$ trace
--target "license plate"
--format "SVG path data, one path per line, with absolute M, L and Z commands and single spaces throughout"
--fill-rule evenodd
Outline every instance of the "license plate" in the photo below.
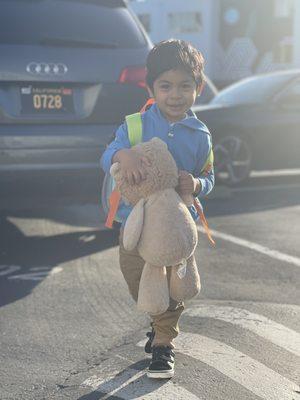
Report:
M 60 86 L 53 86 L 49 87 L 28 85 L 28 86 L 21 87 L 21 97 L 22 113 L 37 114 L 50 114 L 71 113 L 74 111 L 73 102 L 73 89 L 71 88 Z

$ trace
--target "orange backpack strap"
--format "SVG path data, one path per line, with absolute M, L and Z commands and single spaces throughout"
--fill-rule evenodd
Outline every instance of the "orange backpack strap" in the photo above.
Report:
M 141 108 L 140 113 L 142 113 L 146 111 L 147 111 L 147 109 L 155 103 L 155 102 L 154 98 L 149 98 L 145 105 Z
M 198 198 L 195 198 L 194 201 L 194 205 L 199 215 L 200 219 L 205 231 L 208 238 L 212 245 L 215 246 L 215 242 L 212 237 L 211 234 L 207 221 L 204 214 L 203 209 Z
M 113 226 L 114 219 L 118 209 L 121 197 L 120 192 L 115 189 L 112 192 L 109 199 L 109 211 L 105 225 L 108 228 L 112 228 Z

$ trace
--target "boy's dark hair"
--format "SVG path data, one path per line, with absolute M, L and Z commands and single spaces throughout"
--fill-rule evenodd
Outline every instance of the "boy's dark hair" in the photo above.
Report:
M 153 83 L 161 74 L 169 70 L 180 69 L 185 71 L 194 78 L 195 81 L 198 87 L 204 82 L 204 59 L 200 51 L 199 51 L 186 41 L 174 39 L 168 39 L 160 42 L 154 46 L 148 55 L 146 64 L 147 70 L 146 81 L 151 90 L 153 90 Z

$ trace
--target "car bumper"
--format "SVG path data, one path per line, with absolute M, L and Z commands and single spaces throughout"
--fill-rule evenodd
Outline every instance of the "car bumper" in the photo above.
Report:
M 78 125 L 74 126 L 59 126 L 40 127 L 36 126 L 26 127 L 0 127 L 0 185 L 1 189 L 0 204 L 0 209 L 27 207 L 50 203 L 57 204 L 99 201 L 101 184 L 104 176 L 99 163 L 102 152 L 117 127 L 109 125 L 91 125 L 87 126 Z

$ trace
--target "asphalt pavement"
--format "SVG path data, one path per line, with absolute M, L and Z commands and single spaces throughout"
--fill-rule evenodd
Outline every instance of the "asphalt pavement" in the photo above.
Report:
M 74 205 L 66 207 L 37 208 L 4 213 L 0 217 L 0 400 L 76 399 L 81 400 L 116 399 L 254 400 L 300 400 L 299 376 L 300 366 L 300 241 L 300 183 L 298 177 L 263 177 L 252 180 L 242 187 L 230 188 L 219 186 L 204 203 L 207 218 L 217 245 L 212 247 L 199 226 L 199 242 L 196 253 L 202 286 L 201 294 L 188 304 L 180 322 L 181 333 L 176 340 L 176 372 L 172 380 L 150 380 L 144 375 L 150 359 L 143 351 L 145 335 L 149 327 L 149 318 L 136 310 L 118 266 L 117 232 L 104 230 L 103 216 L 96 204 Z

